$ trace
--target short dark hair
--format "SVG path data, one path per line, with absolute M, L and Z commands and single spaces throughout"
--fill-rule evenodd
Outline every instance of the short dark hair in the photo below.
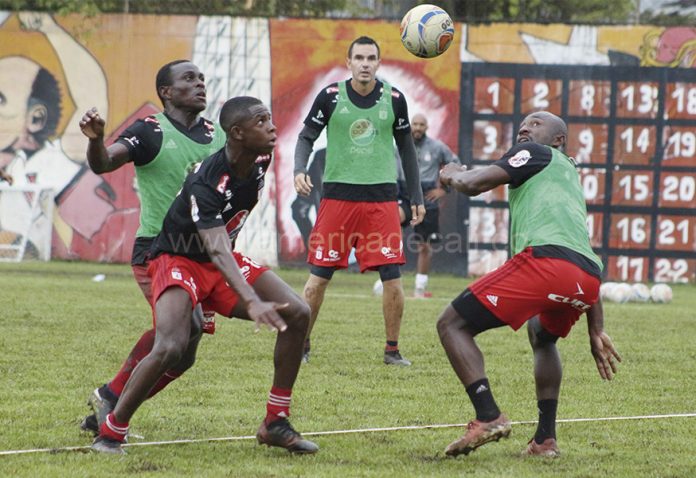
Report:
M 231 127 L 249 118 L 250 114 L 249 111 L 252 105 L 262 104 L 262 101 L 257 98 L 248 96 L 240 96 L 229 99 L 223 106 L 220 112 L 219 121 L 222 128 L 225 132 L 229 132 Z
M 377 57 L 380 58 L 380 48 L 376 41 L 370 37 L 366 36 L 360 36 L 351 43 L 348 50 L 347 55 L 348 59 L 352 57 L 353 46 L 357 44 L 362 45 L 374 45 L 377 49 Z
M 44 127 L 39 131 L 33 134 L 35 141 L 42 145 L 47 139 L 55 134 L 61 114 L 61 97 L 58 83 L 54 75 L 44 68 L 40 68 L 33 82 L 28 104 L 29 108 L 37 104 L 41 104 L 45 106 L 46 110 L 46 121 Z
M 156 87 L 157 95 L 164 106 L 164 99 L 160 93 L 160 88 L 164 86 L 171 86 L 173 82 L 171 70 L 173 66 L 183 63 L 190 62 L 190 60 L 180 59 L 168 63 L 161 67 L 158 72 L 156 76 Z

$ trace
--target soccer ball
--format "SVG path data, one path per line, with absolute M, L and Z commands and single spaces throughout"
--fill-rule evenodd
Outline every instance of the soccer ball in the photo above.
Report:
M 383 284 L 381 279 L 377 279 L 373 286 L 373 294 L 376 296 L 382 296 L 383 294 Z
M 640 283 L 635 283 L 631 285 L 632 290 L 632 294 L 630 298 L 630 302 L 648 302 L 651 298 L 650 290 L 647 285 Z
M 452 42 L 454 35 L 454 28 L 453 23 L 447 12 L 436 6 L 428 4 L 423 4 L 415 7 L 407 12 L 403 18 L 400 26 L 401 40 L 406 49 L 416 56 L 423 58 L 430 58 L 435 57 L 445 52 Z
M 650 291 L 650 295 L 653 302 L 660 303 L 668 303 L 672 301 L 673 295 L 672 289 L 669 285 L 665 284 L 655 284 Z
M 628 301 L 631 297 L 633 291 L 631 285 L 627 283 L 618 283 L 612 288 L 607 292 L 607 299 L 612 302 L 619 303 L 624 303 Z
M 615 282 L 605 282 L 600 285 L 600 296 L 602 300 L 609 300 L 609 295 L 610 291 L 618 284 Z

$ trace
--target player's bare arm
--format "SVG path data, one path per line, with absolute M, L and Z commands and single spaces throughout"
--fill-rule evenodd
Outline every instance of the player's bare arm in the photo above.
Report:
M 213 263 L 222 274 L 227 282 L 238 295 L 241 303 L 246 309 L 250 317 L 256 324 L 257 328 L 266 325 L 272 330 L 284 331 L 288 327 L 277 311 L 289 305 L 262 301 L 251 286 L 247 283 L 240 271 L 238 266 L 232 255 L 230 240 L 224 226 L 207 229 L 198 229 L 205 248 Z
M 509 183 L 511 179 L 507 172 L 498 166 L 493 165 L 478 169 L 467 170 L 465 166 L 452 163 L 448 163 L 440 172 L 440 181 L 443 186 L 448 186 L 452 187 L 458 191 L 470 196 L 475 196 L 501 185 Z
M 595 360 L 598 371 L 602 379 L 607 380 L 611 380 L 617 371 L 617 362 L 621 362 L 621 357 L 615 347 L 610 337 L 604 332 L 603 321 L 604 323 L 602 302 L 600 298 L 587 312 L 588 330 L 590 341 L 591 352 Z
M 84 114 L 79 123 L 81 131 L 89 140 L 87 150 L 87 157 L 88 163 L 93 172 L 97 174 L 101 174 L 113 171 L 124 165 L 129 159 L 128 149 L 123 145 L 116 142 L 107 148 L 104 144 L 104 139 L 105 121 L 100 115 L 96 108 L 92 108 Z

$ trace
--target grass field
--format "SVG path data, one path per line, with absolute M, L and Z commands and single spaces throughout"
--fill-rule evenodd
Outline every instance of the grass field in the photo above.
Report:
M 416 426 L 424 428 L 319 435 L 313 437 L 322 450 L 314 456 L 291 456 L 283 450 L 258 446 L 253 439 L 205 441 L 212 438 L 253 436 L 262 417 L 271 380 L 273 333 L 265 330 L 255 334 L 251 323 L 219 318 L 216 336 L 203 338 L 196 367 L 139 410 L 131 422 L 132 443 L 196 439 L 200 442 L 128 447 L 124 458 L 77 452 L 0 454 L 0 477 L 194 476 L 199 477 L 371 477 L 452 476 L 501 477 L 696 477 L 694 417 L 569 422 L 559 423 L 557 432 L 563 455 L 558 460 L 524 459 L 519 456 L 534 431 L 536 415 L 531 360 L 525 331 L 497 330 L 486 333 L 478 340 L 486 356 L 488 374 L 499 405 L 515 423 L 510 439 L 486 446 L 466 457 L 446 458 L 442 449 L 463 431 L 456 427 L 425 428 L 430 425 L 466 423 L 473 415 L 470 403 L 450 367 L 436 335 L 435 322 L 440 311 L 467 283 L 453 276 L 431 276 L 432 300 L 407 300 L 401 343 L 403 353 L 414 362 L 411 368 L 392 368 L 381 364 L 384 334 L 380 300 L 370 295 L 375 276 L 339 272 L 334 280 L 315 330 L 312 361 L 302 367 L 294 395 L 292 424 L 303 433 Z M 0 451 L 87 446 L 92 440 L 77 428 L 87 410 L 85 400 L 92 389 L 112 376 L 133 344 L 150 323 L 149 310 L 126 265 L 55 263 L 0 264 Z M 621 417 L 696 413 L 696 393 L 694 332 L 696 323 L 696 296 L 693 285 L 674 286 L 675 298 L 671 305 L 606 304 L 606 328 L 625 359 L 614 382 L 601 382 L 589 350 L 584 321 L 559 346 L 566 366 L 558 419 Z M 298 292 L 306 279 L 306 270 L 278 271 Z M 98 272 L 107 275 L 103 283 L 90 280 Z M 406 276 L 407 291 L 414 277 Z

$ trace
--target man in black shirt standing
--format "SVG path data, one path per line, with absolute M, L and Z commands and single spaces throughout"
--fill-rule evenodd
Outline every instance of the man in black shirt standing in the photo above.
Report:
M 128 432 L 129 420 L 164 374 L 186 351 L 194 326 L 193 310 L 198 303 L 225 316 L 253 320 L 258 328 L 263 325 L 278 331 L 274 358 L 275 372 L 267 406 L 267 414 L 257 433 L 258 443 L 285 448 L 292 453 L 316 453 L 318 445 L 301 437 L 288 422 L 292 389 L 300 367 L 304 339 L 310 316 L 309 307 L 290 287 L 271 271 L 240 254 L 232 251 L 235 239 L 258 199 L 276 140 L 276 130 L 267 107 L 256 98 L 238 97 L 228 101 L 221 110 L 220 123 L 227 136 L 224 148 L 206 159 L 187 178 L 181 191 L 167 212 L 161 231 L 154 241 L 148 273 L 152 279 L 153 312 L 155 320 L 155 339 L 153 349 L 134 369 L 113 411 L 108 414 L 91 448 L 108 453 L 123 453 L 121 446 Z

